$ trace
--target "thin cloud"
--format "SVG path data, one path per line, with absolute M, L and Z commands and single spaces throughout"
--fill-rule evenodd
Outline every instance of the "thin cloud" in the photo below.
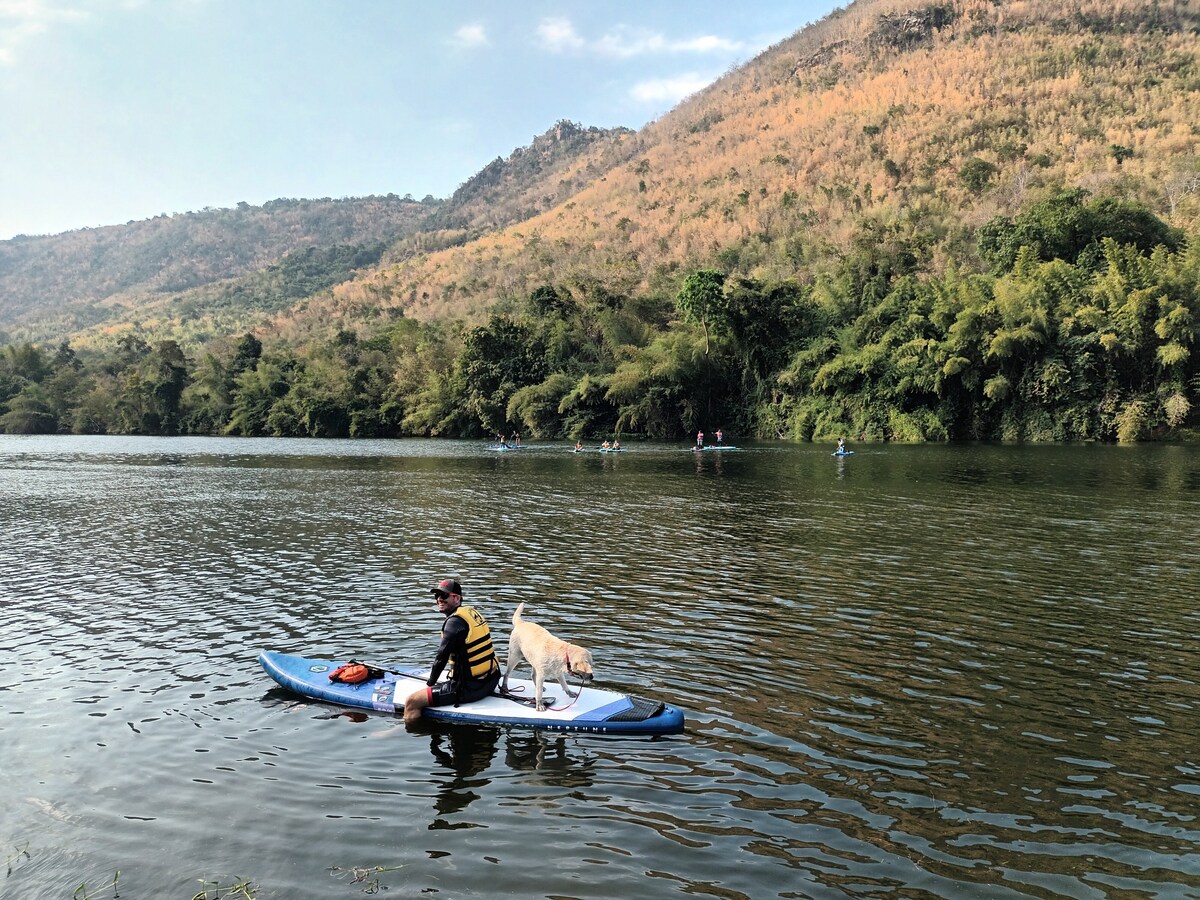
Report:
M 649 55 L 707 54 L 711 53 L 734 54 L 745 50 L 745 43 L 710 35 L 681 40 L 671 40 L 658 33 L 643 29 L 635 29 L 624 26 L 618 26 L 592 43 L 591 48 L 599 54 L 621 58 Z
M 454 33 L 453 43 L 457 46 L 470 48 L 489 45 L 489 41 L 484 25 L 477 23 L 471 23 L 461 27 Z
M 592 43 L 592 49 L 602 55 L 623 58 L 651 54 L 660 54 L 667 51 L 668 43 L 661 34 L 641 29 L 633 29 L 623 26 L 619 26 Z
M 81 10 L 69 8 L 51 0 L 0 0 L 0 64 L 10 65 L 15 62 L 18 48 L 27 41 L 49 30 L 53 25 L 85 19 L 88 15 Z
M 739 53 L 745 51 L 748 46 L 745 42 L 732 40 L 711 35 L 705 35 L 687 40 L 673 42 L 671 46 L 674 52 L 687 53 Z
M 659 32 L 627 26 L 617 26 L 596 39 L 588 40 L 579 34 L 570 20 L 564 17 L 544 18 L 537 28 L 538 42 L 547 50 L 558 53 L 583 51 L 614 58 L 625 59 L 639 56 L 693 54 L 736 54 L 744 51 L 748 46 L 743 42 L 712 35 L 704 35 L 686 39 L 669 39 Z
M 647 104 L 676 103 L 704 88 L 712 82 L 712 78 L 693 73 L 687 73 L 670 78 L 656 79 L 640 82 L 631 89 L 630 96 L 639 103 Z
M 537 35 L 539 43 L 546 49 L 552 52 L 561 53 L 579 49 L 585 46 L 585 41 L 577 34 L 572 23 L 567 18 L 548 18 L 541 21 L 537 28 Z

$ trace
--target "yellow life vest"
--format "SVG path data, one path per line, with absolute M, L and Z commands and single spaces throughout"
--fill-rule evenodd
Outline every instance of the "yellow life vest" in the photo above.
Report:
M 471 606 L 460 606 L 452 615 L 461 618 L 468 626 L 468 633 L 466 637 L 466 657 L 469 676 L 476 679 L 483 678 L 489 675 L 498 668 L 489 627 L 481 614 Z M 450 660 L 449 677 L 455 679 L 454 661 Z

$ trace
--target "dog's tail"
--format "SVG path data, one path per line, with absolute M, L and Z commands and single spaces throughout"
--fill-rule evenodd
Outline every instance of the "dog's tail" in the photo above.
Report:
M 522 613 L 524 608 L 524 604 L 522 601 L 514 612 L 512 620 L 514 625 L 515 625 L 522 621 Z

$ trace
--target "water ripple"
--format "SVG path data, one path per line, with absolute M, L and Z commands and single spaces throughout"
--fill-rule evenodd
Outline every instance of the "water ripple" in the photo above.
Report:
M 4 747 L 0 828 L 20 848 L 7 885 L 32 896 L 118 866 L 131 895 L 191 896 L 197 880 L 252 873 L 268 896 L 356 896 L 362 887 L 330 876 L 355 865 L 402 866 L 377 876 L 401 895 L 453 888 L 456 896 L 906 896 L 1181 896 L 1200 892 L 1197 647 L 1196 562 L 1200 498 L 1194 460 L 1170 447 L 1134 453 L 1096 448 L 895 448 L 831 462 L 825 450 L 799 447 L 701 455 L 649 444 L 616 458 L 567 454 L 555 445 L 496 455 L 473 443 L 0 438 L 0 598 L 9 620 L 0 635 L 0 742 Z M 660 697 L 688 711 L 688 733 L 655 741 L 439 727 L 408 733 L 394 720 L 301 701 L 269 685 L 253 660 L 259 648 L 404 661 L 428 658 L 439 622 L 424 588 L 443 574 L 458 575 L 494 624 L 502 653 L 513 608 L 593 650 L 601 685 Z

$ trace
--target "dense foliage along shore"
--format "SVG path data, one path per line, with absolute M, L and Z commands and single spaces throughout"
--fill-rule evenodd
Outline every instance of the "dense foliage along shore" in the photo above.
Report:
M 406 319 L 294 347 L 253 336 L 211 342 L 188 356 L 178 342 L 126 335 L 110 350 L 8 344 L 0 354 L 0 429 L 9 433 L 218 434 L 332 437 L 483 436 L 518 429 L 542 439 L 617 433 L 671 439 L 720 424 L 728 433 L 820 441 L 844 434 L 859 440 L 932 441 L 971 439 L 1132 441 L 1186 434 L 1200 382 L 1195 346 L 1200 297 L 1200 246 L 1135 203 L 1090 197 L 1082 190 L 1059 190 L 1012 218 L 996 217 L 977 231 L 977 253 L 992 271 L 974 271 L 950 261 L 936 277 L 917 273 L 915 247 L 888 234 L 866 234 L 835 271 L 768 283 L 713 268 L 682 274 L 674 290 L 621 295 L 598 287 L 546 284 L 522 299 L 498 303 L 484 324 Z

